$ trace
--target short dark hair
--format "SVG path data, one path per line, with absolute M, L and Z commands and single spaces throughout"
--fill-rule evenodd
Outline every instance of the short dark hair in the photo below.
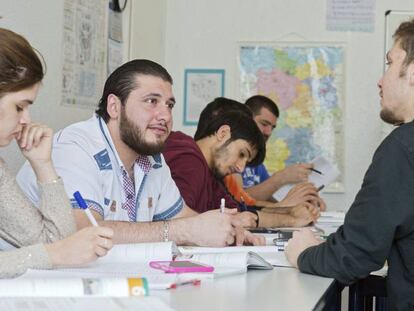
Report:
M 203 110 L 200 115 L 196 132 L 194 136 L 194 140 L 199 140 L 201 136 L 204 136 L 204 131 L 208 124 L 212 120 L 217 116 L 223 113 L 231 111 L 241 111 L 252 117 L 252 113 L 248 107 L 237 101 L 223 97 L 218 97 L 208 104 Z
M 34 85 L 43 79 L 44 73 L 43 59 L 39 52 L 34 49 L 25 38 L 18 34 L 7 29 L 0 28 L 0 98 L 6 93 L 20 91 Z
M 231 136 L 227 143 L 240 139 L 247 141 L 251 147 L 257 150 L 257 154 L 253 160 L 249 162 L 249 165 L 255 166 L 261 164 L 264 160 L 266 152 L 265 141 L 263 135 L 253 119 L 250 115 L 243 111 L 236 111 L 234 110 L 219 114 L 207 123 L 203 131 L 196 140 L 199 140 L 215 134 L 221 126 L 228 125 L 231 130 Z
M 393 35 L 395 42 L 399 42 L 401 48 L 406 52 L 406 56 L 403 65 L 403 69 L 400 75 L 402 76 L 405 75 L 405 70 L 409 64 L 414 61 L 414 19 L 401 23 Z
M 261 95 L 256 95 L 247 99 L 245 103 L 250 109 L 252 112 L 254 116 L 260 114 L 260 109 L 264 108 L 268 109 L 277 119 L 279 116 L 279 110 L 275 102 L 269 98 Z
M 150 60 L 142 59 L 135 59 L 124 64 L 116 69 L 106 80 L 102 96 L 99 102 L 98 108 L 95 112 L 107 122 L 109 121 L 110 117 L 107 111 L 107 99 L 110 94 L 113 94 L 118 97 L 124 106 L 129 95 L 134 89 L 138 87 L 136 77 L 140 75 L 147 75 L 157 77 L 173 85 L 173 79 L 165 68 L 158 64 Z

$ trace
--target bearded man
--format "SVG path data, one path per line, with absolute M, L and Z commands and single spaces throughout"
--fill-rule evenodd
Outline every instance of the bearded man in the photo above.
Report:
M 175 101 L 172 91 L 172 78 L 162 66 L 149 60 L 137 59 L 126 63 L 115 70 L 107 79 L 98 108 L 91 119 L 70 125 L 55 135 L 52 155 L 55 166 L 64 183 L 68 196 L 72 198 L 75 191 L 80 191 L 95 218 L 105 226 L 114 228 L 114 243 L 130 243 L 164 241 L 172 240 L 181 245 L 222 246 L 245 243 L 258 244 L 265 242 L 260 238 L 255 237 L 245 230 L 237 226 L 237 221 L 234 217 L 235 212 L 229 210 L 222 214 L 216 211 L 209 212 L 199 215 L 187 207 L 171 176 L 169 168 L 160 152 L 171 130 L 172 124 L 172 111 Z M 35 204 L 39 202 L 39 192 L 34 174 L 29 165 L 25 164 L 18 174 L 18 181 L 22 189 Z M 89 221 L 76 201 L 72 199 L 72 205 L 78 228 L 89 226 Z

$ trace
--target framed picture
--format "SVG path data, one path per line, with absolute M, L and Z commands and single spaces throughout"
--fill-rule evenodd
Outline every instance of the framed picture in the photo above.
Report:
M 221 97 L 224 96 L 224 77 L 225 71 L 222 69 L 185 69 L 184 88 L 184 110 L 183 125 L 197 125 L 198 123 L 199 115 L 206 105 L 217 97 Z

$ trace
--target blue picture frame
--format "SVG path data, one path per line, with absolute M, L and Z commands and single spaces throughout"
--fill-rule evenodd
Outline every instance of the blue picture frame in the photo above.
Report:
M 217 97 L 221 97 L 224 96 L 225 86 L 225 69 L 185 69 L 184 76 L 184 98 L 183 121 L 183 125 L 188 126 L 196 126 L 198 123 L 199 115 L 206 105 Z

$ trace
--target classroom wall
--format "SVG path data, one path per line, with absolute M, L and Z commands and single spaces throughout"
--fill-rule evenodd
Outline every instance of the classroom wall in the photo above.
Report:
M 346 43 L 345 91 L 345 192 L 337 194 L 323 194 L 329 208 L 337 210 L 347 210 L 360 187 L 363 177 L 381 137 L 381 122 L 379 118 L 379 98 L 376 84 L 383 70 L 384 22 L 384 12 L 389 9 L 398 10 L 414 10 L 413 0 L 377 0 L 375 28 L 374 33 L 350 32 L 338 32 L 326 31 L 326 0 L 262 0 L 258 1 L 244 0 L 211 0 L 207 1 L 195 0 L 167 0 L 165 65 L 175 79 L 174 89 L 178 102 L 174 112 L 174 129 L 193 134 L 196 128 L 182 126 L 183 113 L 182 109 L 184 68 L 225 68 L 225 96 L 239 100 L 239 94 L 237 88 L 238 74 L 236 57 L 238 41 L 274 41 L 341 42 Z
M 61 80 L 62 72 L 61 68 L 62 52 L 63 14 L 63 0 L 38 0 L 34 1 L 22 0 L 0 0 L 0 27 L 7 28 L 25 36 L 32 45 L 34 47 L 42 53 L 47 66 L 47 70 L 41 90 L 35 103 L 30 109 L 31 116 L 34 121 L 45 123 L 52 127 L 55 131 L 77 121 L 84 120 L 91 117 L 94 109 L 88 108 L 69 107 L 60 105 L 61 95 Z M 9 147 L 0 149 L 0 156 L 5 160 L 12 171 L 16 172 L 20 167 L 24 160 L 17 148 L 14 141 Z M 129 44 L 129 34 L 130 0 L 123 17 L 124 40 Z M 127 56 L 126 50 L 124 55 Z
M 379 109 L 378 91 L 376 85 L 383 69 L 384 13 L 387 9 L 401 10 L 413 10 L 412 0 L 377 0 L 375 31 L 371 33 L 349 32 L 328 32 L 325 28 L 326 0 L 262 0 L 258 1 L 244 0 L 172 0 L 129 0 L 127 13 L 123 14 L 126 36 L 130 35 L 129 57 L 134 58 L 150 58 L 166 66 L 174 78 L 174 91 L 178 102 L 174 111 L 174 128 L 193 135 L 195 128 L 182 126 L 183 81 L 185 68 L 223 68 L 226 72 L 225 96 L 238 99 L 236 54 L 238 41 L 294 41 L 317 42 L 342 42 L 346 44 L 345 125 L 345 192 L 338 194 L 323 194 L 330 209 L 346 210 L 352 202 L 361 184 L 363 176 L 371 160 L 372 155 L 380 140 L 382 126 L 378 117 Z M 60 106 L 60 83 L 61 71 L 63 0 L 38 0 L 34 1 L 20 0 L 0 0 L 0 27 L 6 27 L 24 35 L 43 55 L 48 67 L 46 76 L 38 99 L 31 109 L 33 119 L 47 123 L 56 130 L 76 121 L 89 118 L 93 110 Z M 4 157 L 13 171 L 17 170 L 23 160 L 14 146 L 0 150 L 0 157 Z
M 130 59 L 141 58 L 150 59 L 163 65 L 165 62 L 165 49 L 166 41 L 165 37 L 166 27 L 166 0 L 135 0 L 131 2 L 131 13 L 133 17 L 131 21 L 130 52 Z

